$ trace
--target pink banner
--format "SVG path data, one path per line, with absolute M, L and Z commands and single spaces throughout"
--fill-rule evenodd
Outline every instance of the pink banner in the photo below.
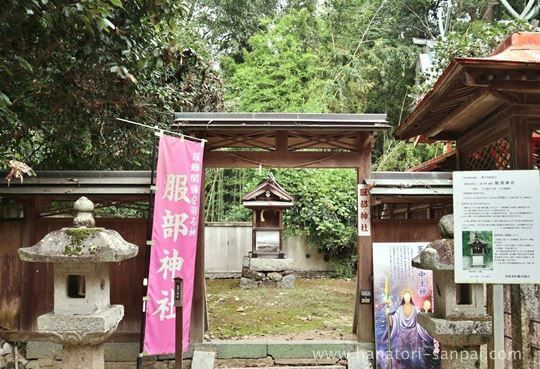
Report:
M 150 265 L 148 279 L 148 300 L 146 306 L 146 323 L 144 347 L 144 353 L 150 355 L 175 353 L 175 324 L 174 277 L 181 277 L 183 281 L 183 352 L 188 350 L 195 264 L 199 218 L 200 191 L 202 179 L 204 145 L 200 143 L 163 135 L 160 139 L 157 171 Z

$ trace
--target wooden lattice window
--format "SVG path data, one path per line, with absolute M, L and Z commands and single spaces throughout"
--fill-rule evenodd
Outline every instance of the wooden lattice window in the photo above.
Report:
M 510 144 L 506 138 L 502 138 L 472 153 L 465 158 L 465 169 L 470 170 L 485 170 L 510 169 Z

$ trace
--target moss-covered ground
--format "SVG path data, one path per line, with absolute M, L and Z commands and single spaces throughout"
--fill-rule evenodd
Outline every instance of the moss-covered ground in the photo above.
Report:
M 249 290 L 239 289 L 239 279 L 216 279 L 207 281 L 209 318 L 209 330 L 211 338 L 226 339 L 257 337 L 280 336 L 285 338 L 310 339 L 328 339 L 351 338 L 351 331 L 354 306 L 354 298 L 355 280 L 323 279 L 297 279 L 295 289 L 264 288 Z

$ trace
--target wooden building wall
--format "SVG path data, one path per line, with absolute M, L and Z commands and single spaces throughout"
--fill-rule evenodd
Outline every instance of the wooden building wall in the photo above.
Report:
M 0 336 L 15 340 L 36 339 L 36 320 L 38 316 L 52 310 L 53 300 L 53 285 L 52 266 L 48 264 L 20 262 L 17 252 L 18 248 L 28 246 L 38 241 L 46 234 L 54 230 L 71 225 L 72 218 L 45 218 L 34 215 L 33 217 L 27 212 L 26 219 L 0 219 Z M 98 226 L 117 230 L 126 240 L 139 246 L 139 255 L 135 258 L 111 266 L 111 302 L 125 306 L 125 317 L 112 339 L 118 341 L 133 341 L 137 339 L 140 326 L 140 314 L 142 293 L 140 284 L 143 279 L 146 232 L 147 223 L 146 219 L 122 218 L 97 218 Z M 373 242 L 411 242 L 430 241 L 439 237 L 437 223 L 439 219 L 373 219 Z
M 372 221 L 373 237 L 373 242 L 415 242 L 432 241 L 439 238 L 438 223 L 438 219 L 375 219 Z
M 29 246 L 23 239 L 24 223 L 22 219 L 16 220 L 0 220 L 0 335 L 7 337 L 13 332 L 19 332 L 19 339 L 31 338 L 36 329 L 36 320 L 38 316 L 52 310 L 53 306 L 53 281 L 52 268 L 50 264 L 20 262 L 17 251 L 19 247 Z M 117 230 L 126 240 L 139 246 L 139 253 L 137 257 L 123 262 L 111 265 L 111 304 L 124 304 L 125 316 L 118 328 L 117 340 L 134 340 L 140 329 L 141 300 L 142 294 L 141 284 L 144 273 L 144 252 L 147 223 L 146 219 L 115 218 L 107 219 L 101 217 L 98 221 L 99 226 Z M 38 218 L 35 223 L 35 239 L 39 240 L 46 234 L 54 230 L 71 225 L 72 218 Z

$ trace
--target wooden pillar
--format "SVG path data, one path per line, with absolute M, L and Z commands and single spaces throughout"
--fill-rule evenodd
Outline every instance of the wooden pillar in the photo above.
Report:
M 540 319 L 540 303 L 539 299 L 540 293 L 539 285 L 527 284 L 520 285 L 511 285 L 511 301 L 512 347 L 513 351 L 521 353 L 521 360 L 513 360 L 513 369 L 537 369 L 537 365 L 533 361 L 531 343 L 535 334 L 532 324 Z M 512 117 L 510 121 L 511 169 L 528 169 L 532 168 L 531 157 L 531 132 L 524 117 Z
M 289 151 L 288 150 L 288 132 L 286 131 L 277 131 L 276 134 L 276 141 L 275 143 L 276 151 L 283 152 Z
M 194 281 L 191 318 L 190 335 L 190 343 L 199 343 L 203 342 L 205 330 L 206 304 L 205 275 L 205 265 L 204 263 L 205 249 L 205 176 L 206 165 L 203 165 L 201 176 L 200 207 L 198 234 Z
M 510 121 L 510 136 L 511 156 L 510 158 L 512 169 L 528 169 L 532 168 L 531 157 L 531 152 L 532 130 L 527 126 L 526 118 L 520 117 L 512 117 Z
M 358 237 L 357 242 L 358 259 L 357 264 L 357 286 L 355 306 L 355 315 L 354 324 L 358 342 L 374 342 L 373 283 L 372 246 L 372 236 L 366 236 Z M 371 149 L 373 137 L 370 133 L 361 133 L 358 137 L 359 160 L 357 170 L 357 183 L 361 184 L 367 179 L 371 177 Z M 360 290 L 368 290 L 372 291 L 372 302 L 369 304 L 360 304 Z
M 23 262 L 21 265 L 21 308 L 19 318 L 20 330 L 27 331 L 36 331 L 36 320 L 37 316 L 49 312 L 53 307 L 53 265 L 50 263 L 29 263 Z M 39 218 L 40 212 L 48 201 L 42 196 L 31 196 L 23 200 L 24 214 L 21 247 L 28 247 L 34 245 L 44 235 L 38 234 L 39 230 L 43 231 L 39 224 Z M 40 297 L 36 299 L 38 292 Z

